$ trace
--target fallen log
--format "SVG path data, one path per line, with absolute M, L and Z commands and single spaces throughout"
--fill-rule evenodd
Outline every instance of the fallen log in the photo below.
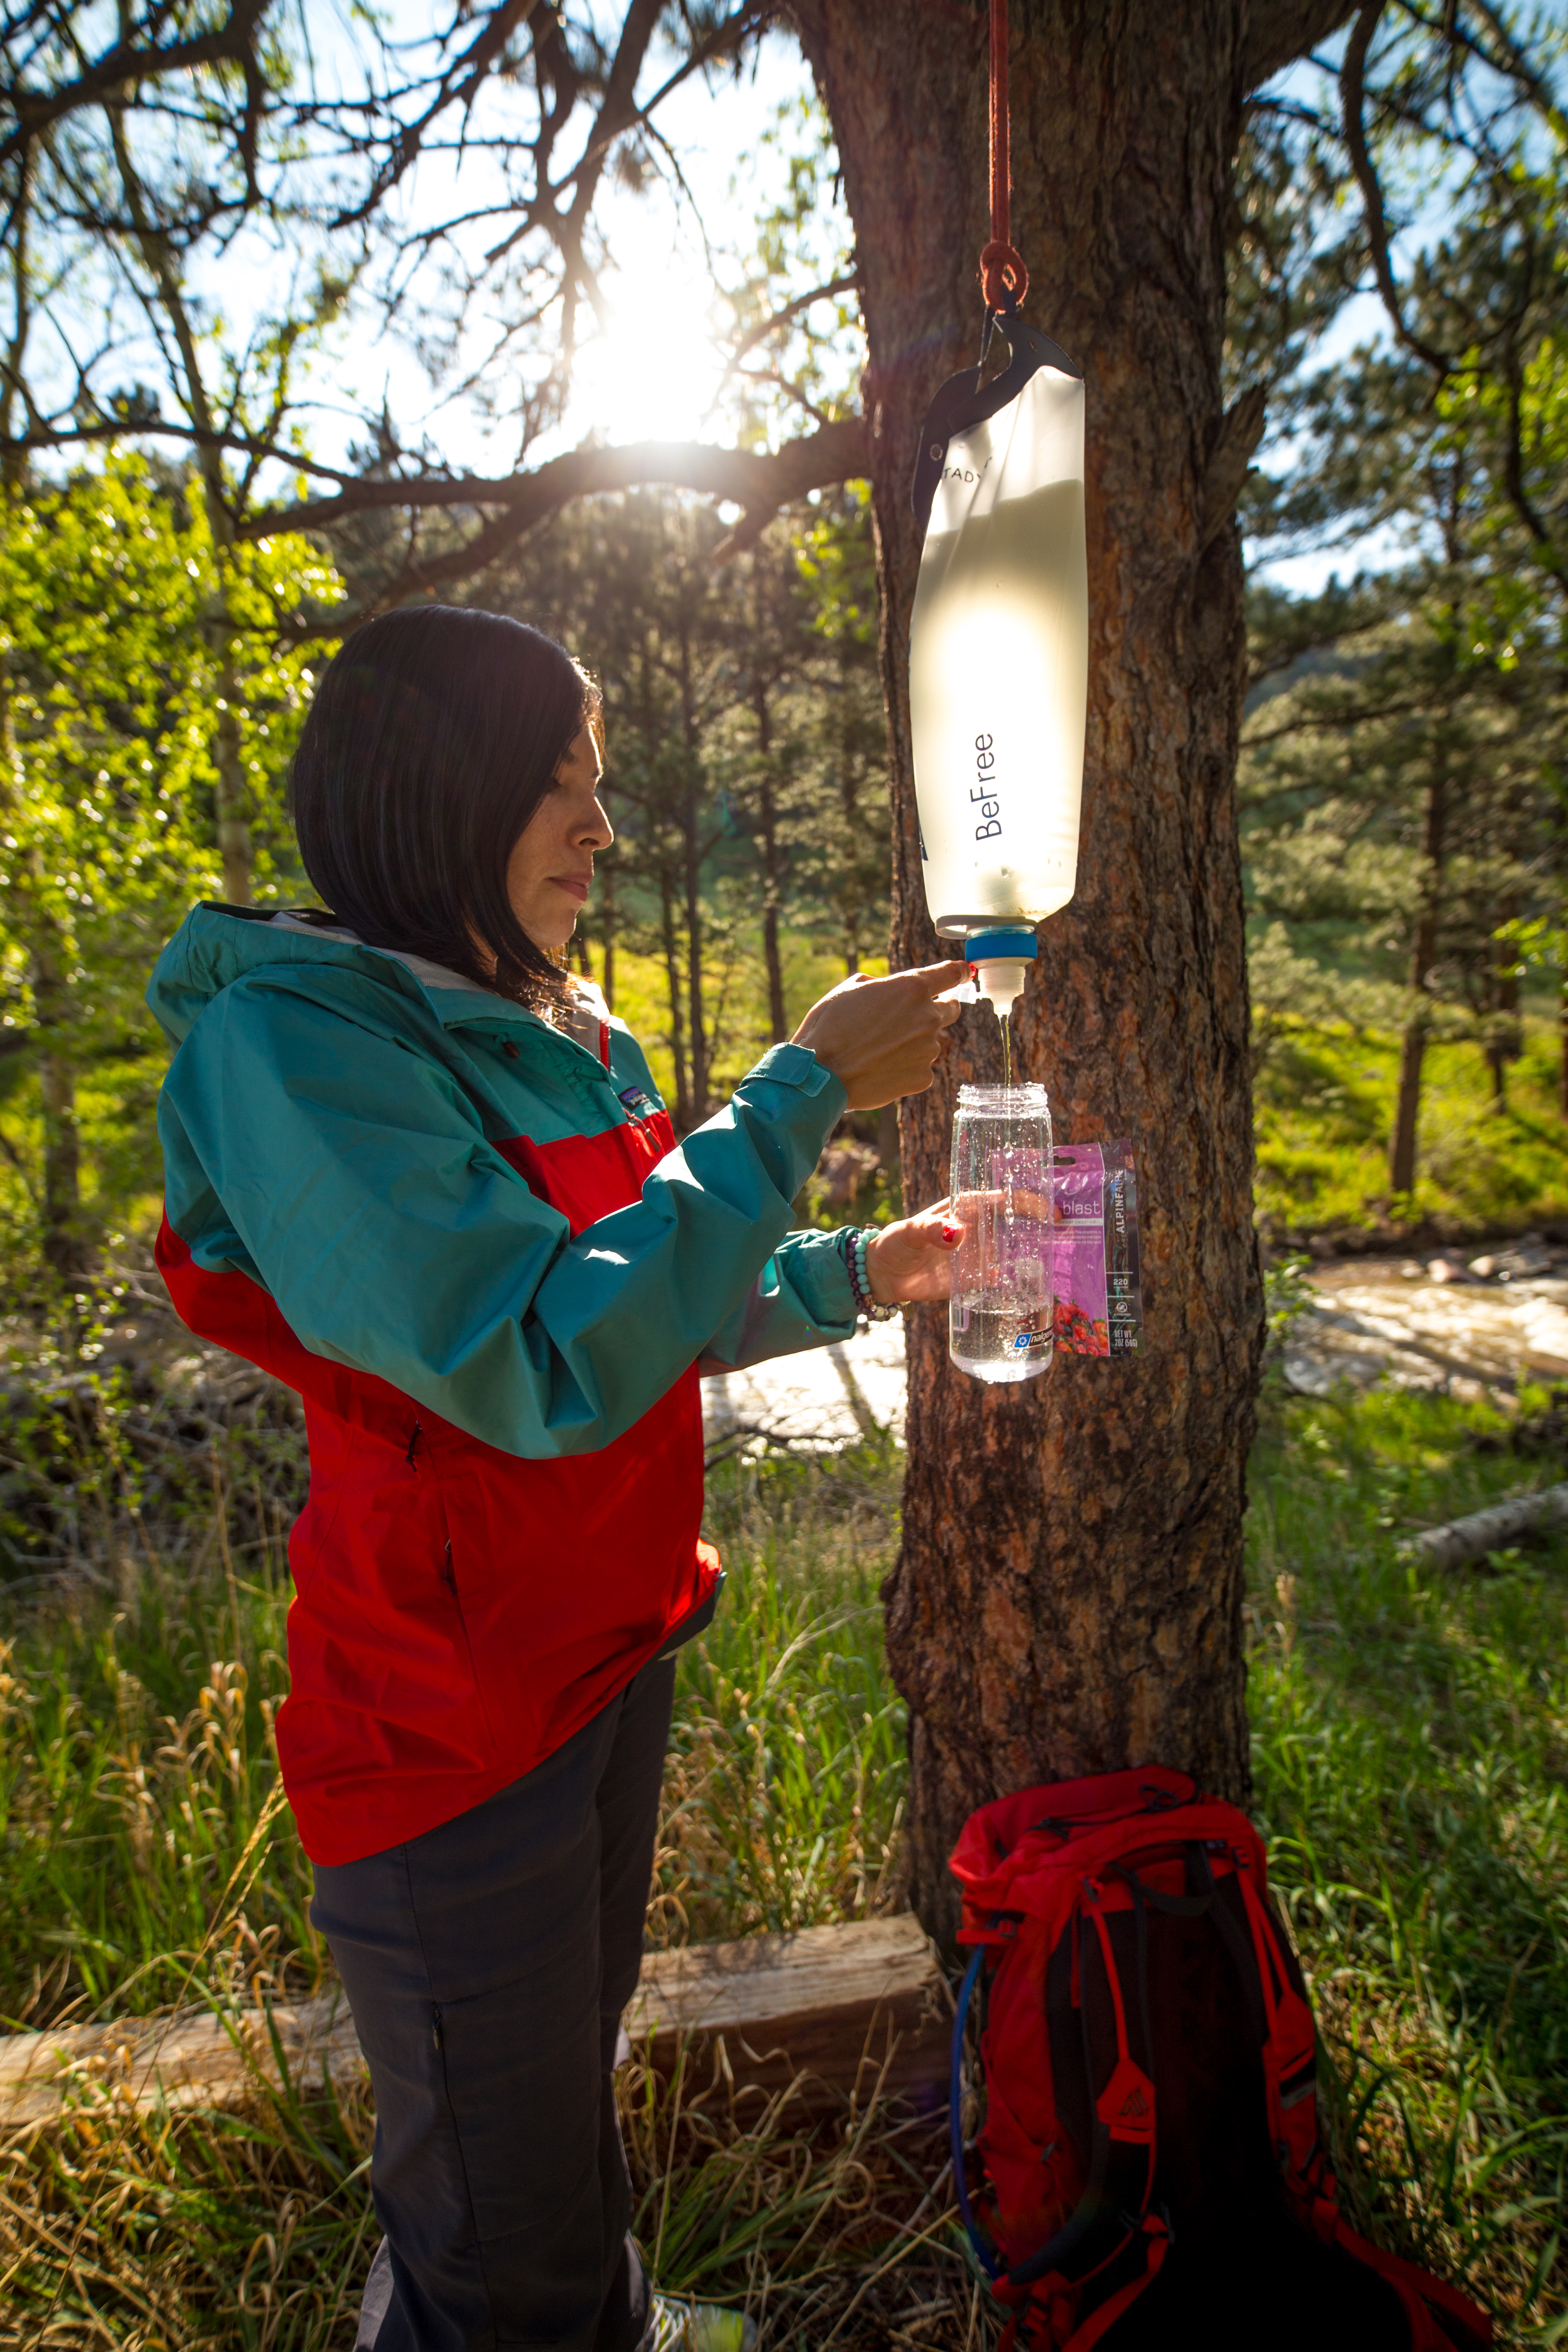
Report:
M 630 2044 L 668 2081 L 679 2067 L 687 2097 L 717 2092 L 753 2109 L 793 2084 L 792 2105 L 809 2109 L 833 2107 L 847 2095 L 863 2101 L 879 2090 L 930 2113 L 945 2106 L 950 2000 L 930 1944 L 916 1922 L 908 1916 L 677 1949 L 644 1959 L 642 1981 L 624 2021 Z
M 1568 1524 L 1568 1484 L 1563 1484 L 1500 1504 L 1417 1535 L 1402 1548 L 1435 1566 L 1446 1568 L 1462 1566 L 1516 1541 L 1521 1536 L 1538 1528 Z
M 625 2024 L 630 2046 L 668 2080 L 679 2072 L 689 2096 L 718 2084 L 726 2097 L 751 2095 L 758 2108 L 787 2087 L 808 2110 L 881 2089 L 931 2113 L 944 2097 L 948 2004 L 944 1981 L 922 1930 L 905 1916 L 648 1954 Z M 124 2103 L 135 2110 L 234 2107 L 259 2090 L 278 2091 L 283 2071 L 296 2092 L 363 2081 L 364 2062 L 341 1988 L 309 2001 L 225 2012 L 205 2011 L 0 2036 L 0 2128 L 9 2133 L 55 2121 L 70 2105 Z

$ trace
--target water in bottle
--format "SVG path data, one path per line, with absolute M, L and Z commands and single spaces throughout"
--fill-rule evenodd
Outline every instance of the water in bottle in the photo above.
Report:
M 953 1129 L 951 1191 L 953 1215 L 964 1232 L 953 1262 L 950 1315 L 950 1354 L 960 1369 L 987 1382 L 1018 1382 L 1048 1370 L 1053 1349 L 1053 1234 L 1051 1123 L 1047 1091 L 1042 1086 L 962 1087 Z

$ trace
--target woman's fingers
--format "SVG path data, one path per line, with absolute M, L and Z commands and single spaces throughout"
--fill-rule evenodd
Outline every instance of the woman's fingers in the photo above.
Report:
M 963 1229 L 945 1201 L 912 1218 L 894 1222 L 869 1239 L 867 1249 L 867 1268 L 874 1297 L 882 1304 L 940 1298 L 950 1295 L 952 1257 L 963 1241 Z
M 795 1042 L 809 1047 L 845 1086 L 850 1108 L 872 1108 L 929 1087 L 943 1034 L 957 1018 L 958 1005 L 939 1001 L 964 974 L 963 961 L 953 961 L 876 979 L 858 974 L 838 986 L 810 1010 L 796 1033 Z

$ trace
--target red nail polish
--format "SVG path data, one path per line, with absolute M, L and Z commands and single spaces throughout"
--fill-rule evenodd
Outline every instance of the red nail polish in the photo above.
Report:
M 950 1244 L 956 1243 L 960 1237 L 960 1230 L 955 1224 L 944 1223 L 942 1229 L 942 1236 L 944 1242 Z

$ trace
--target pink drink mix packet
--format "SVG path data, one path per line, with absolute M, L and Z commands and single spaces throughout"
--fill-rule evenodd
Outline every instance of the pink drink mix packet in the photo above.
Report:
M 1053 1156 L 1054 1335 L 1057 1347 L 1066 1352 L 1100 1357 L 1141 1353 L 1142 1316 L 1135 1160 L 1130 1142 L 1056 1147 Z

